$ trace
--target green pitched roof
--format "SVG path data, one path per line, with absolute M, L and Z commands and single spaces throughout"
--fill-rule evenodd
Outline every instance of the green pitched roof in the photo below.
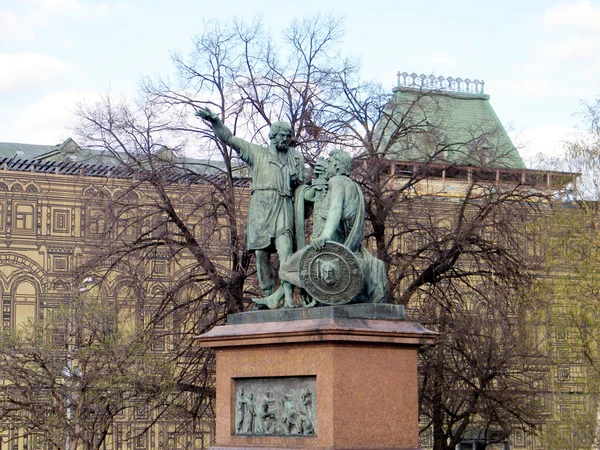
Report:
M 65 162 L 72 162 L 115 167 L 120 165 L 120 161 L 110 152 L 97 150 L 81 147 L 71 138 L 67 138 L 63 143 L 52 145 L 42 145 L 0 142 L 0 158 L 7 158 L 17 160 Z M 226 168 L 222 160 L 209 160 L 178 156 L 171 150 L 166 147 L 161 147 L 155 154 L 166 162 L 173 163 L 180 167 L 202 174 L 219 174 Z M 248 168 L 244 165 L 235 165 L 233 169 L 238 177 L 242 178 L 249 176 Z M 127 156 L 123 154 L 123 160 L 127 160 Z
M 0 157 L 31 160 L 50 161 L 54 161 L 77 160 L 81 161 L 95 157 L 98 152 L 93 152 L 87 149 L 81 148 L 72 138 L 67 138 L 64 142 L 54 145 L 41 145 L 5 142 L 0 142 Z M 96 163 L 108 163 L 104 161 L 93 161 Z
M 0 158 L 10 158 L 15 157 L 15 159 L 38 159 L 43 155 L 54 152 L 56 151 L 60 144 L 54 145 L 42 145 L 28 144 L 4 142 L 0 142 Z
M 430 90 L 411 87 L 400 86 L 394 89 L 394 96 L 386 111 L 392 116 L 394 125 L 401 121 L 404 127 L 412 127 L 412 131 L 392 141 L 391 135 L 392 126 L 382 127 L 381 133 L 384 142 L 389 142 L 386 152 L 389 158 L 401 161 L 448 163 L 449 164 L 521 169 L 526 167 L 524 163 L 490 104 L 488 95 L 482 93 L 450 91 L 438 89 Z

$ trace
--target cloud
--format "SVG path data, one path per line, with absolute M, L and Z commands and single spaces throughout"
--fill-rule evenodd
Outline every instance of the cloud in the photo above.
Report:
M 36 8 L 40 8 L 48 11 L 52 11 L 60 13 L 71 12 L 78 12 L 83 11 L 84 7 L 80 1 L 76 0 L 29 0 L 29 3 L 36 7 Z
M 435 54 L 430 57 L 429 62 L 433 64 L 439 65 L 444 67 L 457 66 L 458 62 L 455 58 L 450 56 L 446 54 Z
M 523 76 L 519 78 L 493 79 L 487 80 L 486 89 L 495 98 L 509 96 L 521 99 L 542 99 L 549 96 L 560 97 L 569 97 L 571 93 L 570 87 L 560 82 L 558 82 L 549 75 L 545 74 L 539 75 L 535 74 L 530 76 L 523 74 Z
M 572 35 L 559 38 L 549 37 L 536 44 L 534 49 L 537 54 L 538 60 L 543 59 L 547 65 L 553 64 L 559 68 L 564 62 L 592 62 L 592 58 L 594 58 L 600 48 L 600 36 L 593 37 L 589 37 L 578 35 Z
M 3 69 L 0 72 L 0 92 L 38 85 L 58 76 L 63 76 L 69 73 L 72 69 L 69 65 L 55 58 L 46 55 L 30 52 L 22 52 L 13 54 L 0 53 L 0 65 Z
M 22 41 L 30 43 L 35 40 L 35 34 L 32 28 L 26 20 L 22 17 L 17 16 L 14 12 L 8 11 L 0 11 L 0 42 L 6 45 L 8 45 L 16 41 Z
M 533 128 L 525 130 L 519 133 L 509 132 L 510 138 L 518 149 L 521 156 L 525 161 L 534 162 L 539 154 L 543 154 L 547 157 L 558 157 L 563 155 L 565 147 L 565 142 L 571 140 L 581 132 L 578 129 L 571 127 L 555 124 L 543 124 Z
M 560 67 L 563 63 L 572 61 L 586 63 L 595 67 L 596 56 L 600 50 L 600 7 L 596 7 L 588 0 L 582 0 L 559 5 L 547 10 L 541 20 L 540 37 L 538 41 L 534 46 L 535 55 L 538 60 L 543 60 L 549 66 Z
M 9 124 L 11 129 L 10 141 L 34 144 L 54 144 L 64 141 L 67 137 L 71 137 L 77 121 L 75 113 L 78 104 L 84 101 L 98 99 L 99 93 L 91 91 L 82 92 L 67 91 L 51 93 L 36 103 L 29 106 L 19 113 L 12 124 Z
M 585 30 L 600 31 L 600 7 L 595 8 L 590 0 L 582 0 L 574 2 L 561 4 L 550 9 L 546 12 L 542 20 L 542 24 L 548 29 L 564 27 L 576 27 L 580 31 Z
M 0 44 L 7 46 L 12 45 L 17 42 L 35 43 L 38 39 L 38 35 L 51 29 L 55 33 L 60 33 L 64 34 L 69 32 L 68 22 L 73 20 L 80 21 L 95 21 L 105 19 L 112 15 L 123 16 L 130 14 L 132 7 L 122 2 L 102 3 L 93 4 L 78 0 L 29 0 L 26 7 L 18 14 L 11 10 L 0 10 Z
M 36 9 L 44 14 L 59 18 L 63 18 L 66 16 L 74 16 L 79 20 L 95 20 L 107 18 L 111 14 L 123 15 L 129 13 L 131 7 L 121 2 L 103 3 L 92 4 L 88 2 L 84 2 L 79 0 L 28 0 Z
M 571 1 L 548 9 L 540 16 L 537 28 L 533 28 L 537 35 L 529 50 L 527 61 L 516 67 L 510 79 L 499 80 L 493 85 L 505 93 L 516 93 L 524 99 L 557 97 L 570 98 L 588 98 L 596 94 L 600 61 L 596 56 L 600 51 L 600 7 L 595 6 L 589 0 Z

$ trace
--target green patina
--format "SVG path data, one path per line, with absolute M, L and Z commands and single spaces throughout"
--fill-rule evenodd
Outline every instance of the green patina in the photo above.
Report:
M 386 111 L 394 118 L 387 124 L 381 125 L 378 131 L 383 137 L 380 149 L 384 149 L 389 142 L 389 146 L 384 150 L 390 158 L 401 161 L 429 162 L 511 169 L 524 169 L 525 165 L 489 102 L 489 95 L 478 93 L 457 92 L 438 90 L 428 90 L 397 86 L 394 90 L 394 96 Z M 391 143 L 390 136 L 401 120 L 403 126 L 414 126 L 413 131 Z

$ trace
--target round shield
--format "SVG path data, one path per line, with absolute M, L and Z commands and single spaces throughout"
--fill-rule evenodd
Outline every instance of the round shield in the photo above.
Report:
M 332 241 L 326 241 L 323 250 L 317 251 L 312 245 L 302 256 L 299 263 L 299 274 L 302 287 L 314 298 L 320 302 L 329 305 L 346 304 L 356 297 L 361 291 L 363 280 L 361 266 L 355 254 L 343 245 Z

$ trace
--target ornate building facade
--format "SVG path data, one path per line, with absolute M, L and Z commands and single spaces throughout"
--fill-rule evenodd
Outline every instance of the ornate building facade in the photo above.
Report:
M 2 306 L 2 329 L 15 329 L 30 319 L 44 319 L 49 312 L 73 296 L 75 271 L 93 251 L 94 236 L 101 234 L 110 218 L 97 200 L 103 196 L 116 197 L 127 191 L 130 180 L 106 159 L 82 149 L 69 139 L 56 147 L 6 143 L 0 143 L 0 292 Z M 399 185 L 406 176 L 426 168 L 428 175 L 414 185 L 415 194 L 439 198 L 440 224 L 444 225 L 444 204 L 451 202 L 459 203 L 473 182 L 495 184 L 520 184 L 547 194 L 561 190 L 573 180 L 573 174 L 527 169 L 492 109 L 479 81 L 428 77 L 402 73 L 393 101 L 413 106 L 418 102 L 426 102 L 417 109 L 425 117 L 438 117 L 439 121 L 430 125 L 430 132 L 414 140 L 394 143 L 389 149 L 389 172 Z M 177 419 L 158 418 L 141 405 L 117 416 L 103 447 L 118 450 L 190 449 L 197 450 L 208 447 L 212 433 L 210 421 L 195 426 L 193 432 L 183 429 Z M 596 403 L 576 384 L 585 378 L 585 366 L 574 364 L 549 367 L 538 388 L 546 393 L 545 413 L 551 423 L 559 423 L 567 411 L 595 409 Z M 144 279 L 142 297 L 149 298 L 163 296 L 171 283 L 176 282 L 186 269 L 186 261 L 166 254 L 154 257 L 150 275 Z M 494 437 L 482 437 L 474 427 L 465 433 L 459 449 L 484 448 L 538 450 L 544 448 L 544 435 L 534 436 L 518 431 L 493 443 Z M 546 314 L 539 315 L 536 324 L 549 352 L 568 352 L 564 328 L 555 326 L 561 319 L 561 298 L 554 298 Z M 11 423 L 0 427 L 0 450 L 37 450 L 36 437 L 21 434 Z M 103 285 L 102 295 L 109 303 L 124 304 L 132 301 L 130 273 L 123 273 Z M 173 321 L 167 320 L 155 347 L 156 352 L 169 352 L 173 347 L 176 333 Z M 531 258 L 541 258 L 543 249 L 533 240 L 526 248 Z M 132 236 L 145 230 L 123 224 L 123 234 Z M 218 223 L 198 224 L 198 234 L 205 228 L 218 229 Z M 424 433 L 421 440 L 424 447 L 431 446 L 431 434 Z M 133 309 L 136 315 L 133 321 L 144 322 L 144 312 Z M 238 187 L 242 197 L 249 195 L 243 182 Z M 385 141 L 387 130 L 383 129 L 381 135 Z

